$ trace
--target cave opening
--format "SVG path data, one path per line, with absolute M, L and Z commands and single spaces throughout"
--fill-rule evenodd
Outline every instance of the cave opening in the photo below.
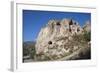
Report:
M 52 43 L 52 41 L 50 41 L 47 43 L 51 45 Z
M 58 22 L 56 25 L 60 26 L 61 24 Z
M 69 32 L 71 32 L 72 31 L 70 27 Z
M 73 23 L 76 25 L 76 22 Z
M 81 31 L 79 30 L 81 29 L 77 28 L 77 32 Z
M 69 23 L 69 25 L 73 25 L 73 23 L 72 18 Z

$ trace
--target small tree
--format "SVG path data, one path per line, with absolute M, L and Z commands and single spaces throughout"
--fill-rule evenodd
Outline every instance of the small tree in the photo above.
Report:
M 30 49 L 30 58 L 34 59 L 34 57 L 36 54 L 35 48 L 31 48 L 33 49 Z
M 84 37 L 85 41 L 88 41 L 86 42 L 91 41 L 91 32 L 84 31 Z

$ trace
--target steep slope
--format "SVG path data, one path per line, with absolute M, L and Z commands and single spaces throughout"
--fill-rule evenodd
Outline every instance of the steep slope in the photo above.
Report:
M 80 28 L 82 27 L 78 24 L 79 23 L 71 19 L 67 19 L 65 18 L 61 20 L 50 20 L 47 25 L 43 28 L 41 30 L 37 38 L 35 47 L 36 49 L 36 60 L 44 60 L 42 61 L 47 60 L 70 60 L 83 58 L 84 59 L 86 58 L 87 60 L 87 57 L 84 58 L 84 55 L 86 55 L 86 52 L 90 52 L 90 44 L 87 44 L 91 41 L 86 41 L 84 35 L 85 31 L 84 33 L 84 29 L 88 29 L 86 28 L 82 29 L 84 28 Z M 89 57 L 90 59 L 90 56 Z

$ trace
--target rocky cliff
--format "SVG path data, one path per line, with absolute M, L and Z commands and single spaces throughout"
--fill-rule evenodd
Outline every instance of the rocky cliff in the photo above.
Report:
M 84 36 L 85 31 L 84 33 L 84 31 L 85 29 L 90 32 L 90 29 L 87 24 L 87 26 L 84 26 L 84 28 L 81 27 L 77 21 L 71 19 L 67 19 L 65 18 L 61 20 L 50 20 L 45 27 L 42 28 L 39 33 L 37 38 L 35 47 L 36 49 L 36 60 L 44 60 L 42 61 L 47 60 L 70 60 L 83 58 L 84 59 L 86 58 L 87 60 L 87 57 L 90 58 L 90 43 L 89 42 L 91 41 L 87 41 Z M 88 53 L 89 55 L 87 55 Z

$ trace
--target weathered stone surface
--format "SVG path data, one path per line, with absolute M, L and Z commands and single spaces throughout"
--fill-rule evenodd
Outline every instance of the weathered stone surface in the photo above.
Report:
M 91 24 L 88 20 L 83 27 L 83 29 L 89 32 L 91 31 Z
M 82 27 L 78 24 L 79 23 L 71 19 L 67 19 L 65 18 L 61 20 L 50 20 L 46 26 L 40 30 L 39 34 L 37 38 L 35 48 L 36 46 L 36 54 L 41 56 L 39 57 L 43 60 L 45 60 L 45 58 L 48 58 L 50 60 L 56 60 L 54 59 L 58 60 L 56 59 L 60 60 L 60 58 L 62 58 L 66 56 L 66 59 L 63 60 L 72 59 L 73 59 L 73 55 L 75 57 L 77 53 L 77 56 L 80 52 L 78 51 L 81 51 L 81 48 L 83 53 L 84 48 L 87 48 L 87 42 L 83 42 L 86 44 L 82 45 L 81 44 L 81 43 L 77 41 L 74 41 L 74 40 L 73 36 L 75 35 L 79 35 L 83 33 L 83 28 L 80 28 Z M 77 52 L 74 55 L 74 53 L 76 50 Z M 83 46 L 85 45 L 86 47 Z M 87 28 L 86 26 L 85 28 Z

